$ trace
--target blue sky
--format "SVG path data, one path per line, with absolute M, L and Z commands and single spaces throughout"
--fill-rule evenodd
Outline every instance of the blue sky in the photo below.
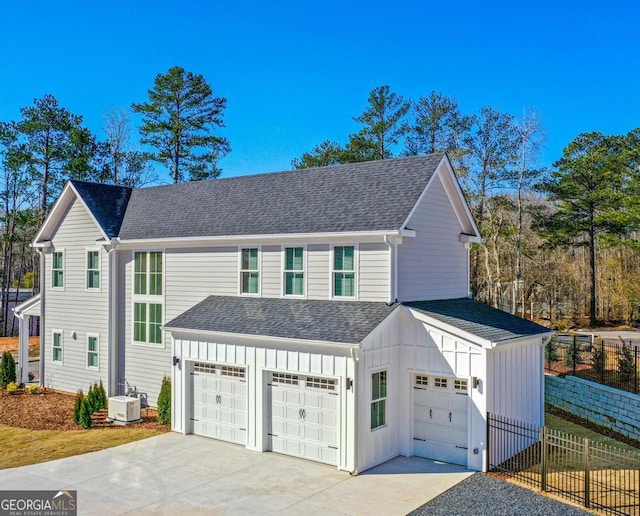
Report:
M 289 169 L 291 160 L 327 138 L 342 141 L 359 127 L 351 118 L 364 110 L 370 89 L 387 83 L 398 94 L 415 99 L 434 90 L 456 97 L 463 112 L 473 113 L 486 104 L 518 116 L 525 109 L 537 109 L 548 132 L 541 164 L 550 165 L 577 134 L 594 130 L 609 134 L 623 134 L 640 125 L 640 1 L 513 1 L 401 2 L 295 1 L 276 2 L 150 1 L 68 2 L 0 0 L 0 121 L 19 118 L 19 109 L 48 92 L 56 96 L 64 107 L 83 116 L 87 126 L 101 136 L 103 111 L 144 101 L 155 76 L 176 64 L 206 77 L 216 94 L 228 98 L 224 132 L 234 151 L 221 162 L 224 176 Z

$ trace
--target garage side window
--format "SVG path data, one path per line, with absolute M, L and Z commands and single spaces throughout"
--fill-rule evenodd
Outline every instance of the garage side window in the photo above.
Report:
M 56 251 L 52 253 L 52 288 L 64 288 L 64 251 Z
M 163 316 L 163 256 L 162 252 L 151 251 L 153 252 L 134 252 L 133 325 L 133 342 L 144 344 L 162 344 L 162 333 L 161 329 Z
M 386 408 L 387 386 L 387 371 L 381 371 L 372 374 L 372 391 L 371 414 L 371 428 L 372 430 L 385 425 L 386 423 Z

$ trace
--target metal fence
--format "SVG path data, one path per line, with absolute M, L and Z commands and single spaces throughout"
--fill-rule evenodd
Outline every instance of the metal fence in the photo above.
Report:
M 514 420 L 493 414 L 487 414 L 487 426 L 489 471 L 498 472 L 539 489 L 556 494 L 595 510 L 610 514 L 640 516 L 640 453 L 602 444 L 567 433 Z
M 558 375 L 570 375 L 579 377 L 619 389 L 638 394 L 640 389 L 640 341 L 604 339 L 594 338 L 590 335 L 578 334 L 560 334 L 553 337 L 546 346 L 545 353 L 545 370 L 550 373 Z

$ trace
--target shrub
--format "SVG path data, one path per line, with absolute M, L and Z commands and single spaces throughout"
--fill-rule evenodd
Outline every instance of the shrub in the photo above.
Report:
M 80 424 L 83 429 L 90 429 L 93 423 L 92 418 L 92 409 L 89 402 L 88 398 L 85 398 L 82 403 L 81 407 L 79 421 L 80 419 Z
M 606 354 L 603 348 L 602 340 L 598 341 L 592 347 L 592 352 L 591 363 L 593 370 L 599 374 L 603 374 L 606 369 Z
M 18 386 L 17 382 L 14 381 L 7 384 L 6 389 L 7 393 L 10 394 L 16 394 L 18 390 Z
M 15 361 L 12 354 L 7 352 L 4 352 L 0 361 L 0 388 L 5 389 L 9 383 L 17 381 L 16 368 Z
M 162 381 L 161 388 L 157 403 L 157 422 L 161 424 L 166 425 L 171 423 L 171 380 L 165 376 Z
M 91 384 L 88 392 L 86 398 L 87 401 L 91 410 L 91 413 L 95 412 L 97 409 L 96 405 L 95 394 L 94 386 L 95 385 Z
M 572 339 L 572 341 L 566 349 L 564 359 L 565 366 L 572 368 L 576 366 L 581 363 L 582 357 L 582 352 L 581 345 L 574 336 Z
M 108 402 L 107 394 L 103 385 L 102 380 L 100 380 L 98 387 L 97 386 L 99 397 L 100 405 L 100 409 L 104 409 L 107 408 Z
M 75 423 L 79 425 L 81 422 L 81 412 L 85 397 L 81 388 L 76 395 L 74 407 L 73 412 L 73 419 Z
M 636 372 L 635 368 L 634 353 L 631 346 L 623 345 L 622 352 L 619 358 L 618 363 L 618 372 L 620 376 L 620 380 L 625 383 L 630 381 L 633 379 Z
M 39 386 L 37 385 L 29 385 L 31 386 L 27 387 L 27 393 L 30 394 L 38 394 L 39 392 Z
M 559 361 L 558 345 L 554 337 L 546 344 L 545 351 L 545 359 L 549 367 L 553 363 Z

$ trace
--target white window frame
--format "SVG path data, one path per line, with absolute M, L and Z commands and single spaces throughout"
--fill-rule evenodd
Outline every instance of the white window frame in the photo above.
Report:
M 66 254 L 65 249 L 56 248 L 52 251 L 51 256 L 51 286 L 52 290 L 64 291 L 66 283 Z M 54 269 L 54 257 L 55 253 L 62 253 L 62 268 L 60 269 Z M 54 286 L 54 271 L 58 271 L 60 270 L 62 271 L 62 286 Z
M 56 329 L 52 329 L 51 332 L 52 337 L 51 344 L 51 363 L 58 365 L 64 365 L 64 331 Z M 54 360 L 54 349 L 60 349 L 60 353 L 61 357 L 60 360 Z M 60 335 L 60 346 L 58 347 L 55 346 L 55 335 Z
M 329 297 L 332 299 L 357 301 L 359 293 L 359 245 L 356 243 L 337 243 L 335 244 L 330 244 L 329 262 Z M 348 247 L 350 246 L 354 248 L 354 296 L 336 296 L 334 290 L 334 272 L 341 272 L 334 269 L 335 261 L 335 247 Z
M 130 311 L 131 317 L 131 323 L 130 327 L 132 344 L 136 346 L 149 347 L 156 349 L 164 349 L 166 346 L 166 333 L 161 329 L 161 343 L 157 343 L 149 342 L 149 326 L 150 322 L 149 313 L 149 304 L 161 304 L 161 309 L 162 325 L 166 321 L 165 304 L 166 280 L 166 253 L 165 249 L 152 248 L 154 249 L 133 249 L 131 255 L 131 307 Z M 150 253 L 156 253 L 162 253 L 162 295 L 153 295 L 149 294 L 150 273 L 150 268 L 147 269 L 146 276 L 146 294 L 135 294 L 135 257 L 136 253 L 146 253 L 148 258 Z M 146 304 L 146 341 L 135 341 L 135 307 L 136 303 Z
M 90 292 L 101 292 L 102 274 L 101 269 L 102 255 L 101 248 L 97 247 L 90 248 L 85 248 L 85 289 Z M 89 269 L 89 264 L 88 253 L 91 252 L 98 252 L 98 266 L 97 270 L 98 274 L 98 287 L 89 287 L 89 271 L 96 271 L 96 269 Z
M 100 371 L 100 341 L 99 334 L 95 333 L 87 333 L 86 338 L 86 353 L 87 351 L 86 360 L 86 368 L 89 370 Z M 96 354 L 97 358 L 97 366 L 89 366 L 89 357 L 91 353 Z M 97 343 L 97 348 L 95 351 L 91 351 L 89 347 L 89 342 L 91 338 L 95 338 Z
M 387 427 L 388 415 L 388 406 L 387 401 L 389 398 L 389 368 L 381 368 L 381 369 L 370 370 L 370 387 L 369 391 L 371 399 L 369 405 L 370 410 L 369 413 L 369 420 L 371 420 L 371 413 L 373 409 L 373 404 L 380 401 L 384 400 L 384 407 L 385 405 L 384 413 L 385 417 L 384 419 L 384 423 L 375 427 L 370 429 L 371 432 Z M 386 389 L 385 396 L 373 399 L 373 376 L 384 372 L 386 376 Z
M 261 297 L 262 293 L 262 246 L 258 245 L 246 245 L 238 247 L 238 296 Z M 250 249 L 257 249 L 257 253 L 258 293 L 246 293 L 242 291 L 243 272 L 255 272 L 254 268 L 246 270 L 242 269 L 242 254 L 243 250 L 248 250 Z
M 307 248 L 306 244 L 293 244 L 289 245 L 281 245 L 281 297 L 305 299 L 307 298 L 307 283 L 308 279 L 307 266 Z M 302 273 L 303 277 L 303 295 L 287 294 L 286 291 L 286 272 L 293 272 Z M 286 248 L 302 248 L 303 256 L 302 260 L 303 264 L 303 268 L 301 271 L 287 270 L 286 267 Z

